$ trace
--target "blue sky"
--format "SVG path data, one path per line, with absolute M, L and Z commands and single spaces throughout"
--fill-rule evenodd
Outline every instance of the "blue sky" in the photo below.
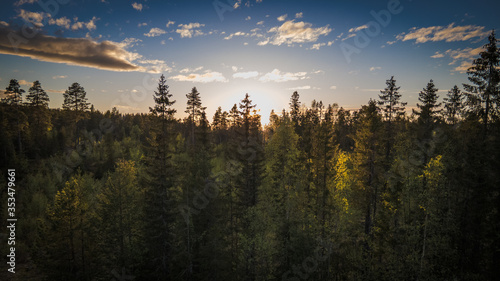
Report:
M 61 107 L 63 100 L 62 93 L 74 82 L 78 82 L 86 89 L 88 99 L 97 109 L 106 110 L 116 107 L 123 113 L 147 112 L 153 102 L 152 95 L 161 72 L 165 75 L 175 100 L 179 118 L 183 117 L 186 104 L 185 94 L 196 86 L 211 118 L 218 105 L 227 111 L 248 93 L 261 111 L 263 121 L 267 122 L 270 110 L 280 111 L 288 106 L 289 97 L 296 89 L 301 96 L 301 101 L 308 105 L 314 98 L 326 104 L 336 103 L 346 108 L 358 108 L 377 96 L 388 78 L 394 75 L 409 109 L 416 105 L 419 91 L 433 78 L 442 98 L 454 84 L 467 82 L 465 71 L 480 51 L 492 29 L 498 29 L 498 12 L 500 4 L 492 1 L 383 1 L 349 1 L 207 0 L 203 1 L 103 0 L 17 0 L 5 5 L 0 12 L 0 89 L 5 89 L 12 78 L 18 79 L 26 91 L 34 80 L 39 80 L 51 98 L 50 107 Z

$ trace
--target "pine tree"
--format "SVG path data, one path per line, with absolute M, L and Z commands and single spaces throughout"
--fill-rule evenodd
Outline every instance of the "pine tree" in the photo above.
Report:
M 28 94 L 26 97 L 27 102 L 25 103 L 31 106 L 42 107 L 48 108 L 49 98 L 47 94 L 43 89 L 41 86 L 41 84 L 38 80 L 34 82 L 33 81 L 33 86 L 28 90 Z
M 15 79 L 11 79 L 9 83 L 9 85 L 6 89 L 5 94 L 4 92 L 5 97 L 1 99 L 3 104 L 4 103 L 10 105 L 21 105 L 22 103 L 22 95 L 25 91 L 21 89 L 19 84 L 17 80 Z
M 488 125 L 493 114 L 498 114 L 498 110 L 500 105 L 499 86 L 500 88 L 500 71 L 499 67 L 500 61 L 500 50 L 497 45 L 498 40 L 494 37 L 496 32 L 492 31 L 488 38 L 488 43 L 483 46 L 485 50 L 479 54 L 479 58 L 474 60 L 472 65 L 467 71 L 469 81 L 473 84 L 463 84 L 465 90 L 468 92 L 467 97 L 467 102 L 469 106 L 469 112 L 482 118 L 483 124 L 483 134 L 485 138 L 488 134 Z
M 455 85 L 452 89 L 448 91 L 447 97 L 444 98 L 444 108 L 445 110 L 444 115 L 447 121 L 453 125 L 457 124 L 460 119 L 464 105 L 464 100 L 465 96 L 461 92 L 459 88 Z
M 75 82 L 66 90 L 64 94 L 64 98 L 63 109 L 69 110 L 77 112 L 84 112 L 89 110 L 90 103 L 87 102 L 86 93 L 83 87 L 79 83 Z

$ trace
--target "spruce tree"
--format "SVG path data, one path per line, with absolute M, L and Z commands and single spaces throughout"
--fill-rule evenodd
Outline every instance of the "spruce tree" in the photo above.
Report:
M 457 124 L 461 117 L 464 106 L 464 100 L 465 96 L 462 94 L 460 89 L 455 85 L 452 89 L 448 91 L 447 95 L 444 99 L 444 110 L 445 108 L 444 114 L 446 121 L 453 125 Z
M 437 103 L 438 98 L 439 98 L 437 94 L 438 90 L 435 86 L 432 78 L 425 88 L 419 93 L 419 97 L 418 99 L 422 104 L 417 103 L 417 107 L 421 110 L 419 111 L 413 110 L 414 114 L 418 116 L 417 122 L 420 128 L 419 133 L 421 134 L 418 136 L 424 139 L 430 138 L 432 131 L 435 126 L 435 124 L 438 120 L 438 116 L 442 109 L 438 109 L 441 105 L 441 103 Z
M 152 121 L 152 133 L 149 163 L 149 178 L 148 187 L 146 191 L 146 207 L 148 244 L 148 250 L 145 257 L 148 261 L 147 267 L 149 268 L 150 278 L 156 278 L 160 280 L 172 280 L 172 237 L 173 235 L 172 230 L 174 219 L 175 201 L 173 188 L 174 182 L 174 172 L 171 161 L 169 146 L 171 140 L 171 123 L 176 110 L 170 107 L 176 102 L 171 100 L 172 96 L 169 91 L 164 75 L 162 75 L 159 80 L 157 89 L 154 93 L 154 99 L 155 103 L 154 107 L 150 108 L 150 114 Z
M 473 84 L 463 84 L 465 90 L 468 92 L 467 97 L 467 102 L 469 106 L 469 112 L 480 117 L 483 122 L 483 134 L 485 138 L 488 134 L 488 125 L 492 116 L 495 112 L 497 115 L 500 104 L 500 98 L 499 94 L 500 86 L 500 71 L 499 67 L 500 61 L 500 50 L 497 45 L 498 40 L 494 37 L 496 32 L 492 31 L 488 38 L 488 43 L 483 46 L 485 50 L 479 54 L 481 56 L 474 60 L 472 65 L 467 72 L 469 81 Z
M 83 87 L 79 83 L 75 82 L 65 91 L 64 96 L 64 101 L 63 106 L 62 104 L 63 109 L 69 110 L 77 112 L 84 112 L 89 110 L 90 103 L 87 102 L 86 93 Z

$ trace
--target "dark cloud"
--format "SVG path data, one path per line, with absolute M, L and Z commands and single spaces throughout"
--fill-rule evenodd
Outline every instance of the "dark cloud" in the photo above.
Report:
M 108 41 L 96 42 L 88 38 L 63 38 L 50 36 L 38 33 L 31 38 L 25 38 L 20 31 L 15 31 L 3 25 L 0 25 L 0 54 L 6 54 L 32 58 L 36 60 L 82 66 L 114 71 L 144 71 L 144 68 L 131 62 L 142 57 L 139 54 L 130 52 L 125 49 L 126 44 Z M 17 46 L 13 45 L 18 41 Z

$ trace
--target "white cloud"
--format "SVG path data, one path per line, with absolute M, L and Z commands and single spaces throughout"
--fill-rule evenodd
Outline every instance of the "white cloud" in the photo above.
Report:
M 297 18 L 298 19 L 303 17 L 303 12 L 299 12 L 301 13 L 296 13 L 295 18 Z
M 246 21 L 251 20 L 251 16 L 249 16 L 245 19 Z
M 203 74 L 198 74 L 194 73 L 187 75 L 179 75 L 171 77 L 169 78 L 176 81 L 187 82 L 207 83 L 214 82 L 228 82 L 228 80 L 219 72 L 207 72 Z
M 285 14 L 283 15 L 278 17 L 277 20 L 281 22 L 285 21 L 288 16 L 289 15 Z
M 138 27 L 147 26 L 148 24 L 144 22 L 145 23 L 140 23 L 139 22 Z
M 234 72 L 238 71 L 238 67 L 234 66 L 232 66 L 232 69 Z
M 337 88 L 337 86 L 331 86 L 330 89 L 332 90 L 336 90 Z
M 45 17 L 50 17 L 50 14 L 49 14 L 42 12 L 30 12 L 23 9 L 22 8 L 19 12 L 18 17 L 22 18 L 23 20 L 32 24 L 36 27 L 40 28 L 44 26 L 43 23 L 42 23 Z
M 168 28 L 172 25 L 175 24 L 175 21 L 171 21 L 169 20 L 166 25 L 167 29 Z
M 76 21 L 72 24 L 71 29 L 72 30 L 74 31 L 86 27 L 89 31 L 97 29 L 96 28 L 95 21 L 99 20 L 98 18 L 94 17 L 88 22 L 79 22 L 77 17 L 73 20 Z
M 316 43 L 318 44 L 314 44 L 311 48 L 311 50 L 318 50 L 322 47 L 326 45 L 326 43 Z
M 68 29 L 70 28 L 71 20 L 65 17 L 61 17 L 63 18 L 56 19 L 50 18 L 48 23 L 50 24 L 48 25 L 56 25 Z
M 187 68 L 185 68 L 179 71 L 181 73 L 183 73 L 196 72 L 201 70 L 205 67 L 201 66 L 193 69 Z
M 238 32 L 233 33 L 223 39 L 228 40 L 229 40 L 233 38 L 235 36 L 246 36 L 247 34 L 243 32 L 238 31 Z
M 132 2 L 132 7 L 138 11 L 142 11 L 143 7 L 143 5 L 139 3 L 134 2 L 133 4 Z
M 159 36 L 163 34 L 166 34 L 166 31 L 159 28 L 158 28 L 154 27 L 156 28 L 151 28 L 149 32 L 148 33 L 144 33 L 145 36 L 150 37 L 155 37 Z
M 370 70 L 372 72 L 377 70 L 381 70 L 383 68 L 379 67 L 370 67 L 369 71 Z
M 257 25 L 263 25 L 264 23 L 264 21 L 261 21 L 257 22 Z
M 449 42 L 466 41 L 473 38 L 477 38 L 482 39 L 488 36 L 489 32 L 484 30 L 484 26 L 469 25 L 463 26 L 455 26 L 453 22 L 447 26 L 433 26 L 425 28 L 418 28 L 414 27 L 410 29 L 408 33 L 402 33 L 396 36 L 396 40 L 406 41 L 413 40 L 417 43 L 433 42 L 444 41 Z
M 38 1 L 39 0 L 19 0 L 13 4 L 16 6 L 19 6 L 27 3 L 32 4 Z
M 312 87 L 308 85 L 307 86 L 303 86 L 297 87 L 289 88 L 287 89 L 293 91 L 300 90 L 308 90 L 312 88 Z
M 259 81 L 264 82 L 283 82 L 301 80 L 306 79 L 307 72 L 287 73 L 281 73 L 281 71 L 275 68 L 272 72 L 268 73 L 263 76 L 259 78 Z
M 361 30 L 369 28 L 368 27 L 368 25 L 364 24 L 366 25 L 364 25 L 357 27 L 349 29 L 349 33 L 357 32 Z
M 203 35 L 204 33 L 200 30 L 198 28 L 206 26 L 204 25 L 206 24 L 194 23 L 191 23 L 187 24 L 179 24 L 179 27 L 181 27 L 175 31 L 180 34 L 181 38 L 187 37 L 188 38 L 195 36 Z
M 460 66 L 456 66 L 453 70 L 461 73 L 465 73 L 470 66 L 471 68 L 473 58 L 479 57 L 479 54 L 485 50 L 481 47 L 476 48 L 469 48 L 453 50 L 451 48 L 443 53 L 437 52 L 430 58 L 443 58 L 446 56 L 453 60 L 448 65 L 455 65 L 458 61 Z
M 57 76 L 53 76 L 52 79 L 63 79 L 67 78 L 67 75 L 61 75 Z
M 234 73 L 232 77 L 235 78 L 240 78 L 245 79 L 254 78 L 258 76 L 259 74 L 259 72 L 255 71 L 252 71 L 248 72 L 242 72 Z
M 271 28 L 267 33 L 275 33 L 272 37 L 258 43 L 258 45 L 268 45 L 266 44 L 279 45 L 277 46 L 284 44 L 291 45 L 294 43 L 301 43 L 316 42 L 320 36 L 325 36 L 329 34 L 332 30 L 328 25 L 323 27 L 313 28 L 311 23 L 301 22 L 296 22 L 293 20 L 284 23 L 280 26 Z

